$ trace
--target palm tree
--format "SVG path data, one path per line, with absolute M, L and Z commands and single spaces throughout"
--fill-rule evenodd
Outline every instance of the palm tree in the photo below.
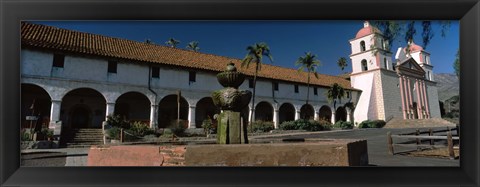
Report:
M 346 67 L 348 66 L 347 61 L 347 59 L 343 57 L 342 57 L 338 59 L 337 64 L 341 69 L 343 71 L 345 68 Z
M 198 46 L 199 42 L 197 41 L 193 41 L 189 43 L 186 47 L 188 49 L 192 50 L 196 52 L 200 50 L 200 48 Z
M 306 52 L 304 57 L 299 57 L 297 61 L 294 64 L 301 67 L 297 70 L 299 71 L 303 71 L 301 70 L 305 69 L 307 73 L 307 95 L 306 104 L 308 104 L 309 98 L 309 91 L 310 77 L 310 73 L 312 73 L 312 71 L 317 79 L 319 78 L 317 73 L 316 70 L 319 65 L 320 65 L 320 61 L 316 59 L 316 55 L 311 54 L 310 52 Z
M 336 110 L 336 104 L 337 98 L 341 103 L 341 99 L 345 96 L 345 92 L 343 87 L 336 83 L 335 83 L 327 90 L 326 94 L 328 101 L 331 102 L 333 101 L 334 111 Z
M 168 45 L 171 47 L 176 48 L 176 46 L 181 42 L 173 38 L 170 38 L 169 40 L 164 43 Z
M 273 61 L 273 57 L 271 56 L 269 47 L 266 43 L 260 42 L 262 43 L 256 43 L 252 46 L 248 46 L 246 50 L 248 51 L 246 55 L 242 61 L 241 67 L 243 68 L 244 67 L 248 68 L 250 64 L 250 63 L 254 62 L 255 64 L 255 70 L 253 82 L 252 106 L 254 108 L 255 98 L 256 84 L 256 80 L 258 72 L 261 68 L 262 60 L 263 56 L 267 56 L 272 63 Z M 250 119 L 253 119 L 253 112 L 251 112 L 250 117 Z

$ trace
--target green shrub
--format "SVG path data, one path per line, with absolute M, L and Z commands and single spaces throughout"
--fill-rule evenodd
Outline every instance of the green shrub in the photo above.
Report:
M 324 120 L 320 121 L 311 120 L 299 119 L 300 120 L 292 121 L 288 121 L 284 122 L 280 125 L 280 129 L 285 130 L 299 130 L 314 131 L 329 130 L 331 127 L 330 123 Z
M 131 124 L 129 130 L 128 128 L 129 133 L 133 134 L 135 136 L 141 137 L 152 134 L 155 134 L 155 132 L 154 130 L 149 128 L 148 126 L 141 122 L 135 121 L 137 122 L 135 122 Z
M 268 132 L 274 129 L 274 125 L 273 122 L 268 121 L 264 121 L 258 120 L 259 121 L 255 121 L 248 126 L 248 132 Z
M 383 128 L 381 127 L 385 126 L 386 122 L 383 120 L 374 120 L 372 121 L 368 120 L 364 120 L 366 121 L 362 121 L 359 125 L 358 128 Z
M 204 128 L 205 135 L 212 134 L 210 133 L 215 133 L 215 131 L 216 131 L 213 123 L 211 119 L 210 118 L 206 118 L 208 119 L 203 120 L 202 125 L 203 130 Z
M 112 126 L 121 128 L 128 129 L 130 128 L 130 122 L 123 117 L 117 114 L 113 115 L 111 115 L 107 116 L 107 123 Z
M 180 119 L 181 120 L 172 120 L 172 121 L 169 127 L 171 129 L 172 133 L 176 135 L 177 136 L 182 136 L 187 128 L 188 124 L 188 121 Z
M 336 128 L 347 129 L 352 129 L 353 127 L 353 123 L 340 120 L 341 121 L 338 121 L 332 126 Z
M 111 127 L 111 128 L 107 130 L 107 135 L 112 139 L 114 139 L 119 140 L 120 138 L 120 133 L 121 129 L 118 127 L 115 126 Z
M 31 141 L 31 134 L 25 130 L 22 130 L 21 133 L 21 141 Z
M 285 121 L 283 122 L 279 125 L 279 127 L 280 129 L 285 130 L 297 130 L 297 125 L 296 127 L 295 121 Z
M 318 123 L 322 126 L 323 130 L 331 130 L 332 126 L 331 122 L 323 119 L 319 120 Z

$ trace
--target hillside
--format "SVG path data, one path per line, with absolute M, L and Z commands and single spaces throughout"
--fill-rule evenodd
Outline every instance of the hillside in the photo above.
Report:
M 454 96 L 459 95 L 459 80 L 456 76 L 455 74 L 440 73 L 438 74 L 434 74 L 434 79 L 437 83 L 439 100 L 442 101 L 449 99 Z

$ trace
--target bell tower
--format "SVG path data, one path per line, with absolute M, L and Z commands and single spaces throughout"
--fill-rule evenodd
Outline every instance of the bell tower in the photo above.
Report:
M 392 63 L 392 54 L 387 47 L 389 46 L 379 29 L 373 26 L 367 21 L 365 21 L 362 29 L 359 30 L 356 35 L 355 38 L 350 40 L 351 49 L 352 53 L 351 52 L 350 58 L 352 62 L 352 74 L 354 74 L 377 69 L 386 69 L 393 70 L 394 66 Z

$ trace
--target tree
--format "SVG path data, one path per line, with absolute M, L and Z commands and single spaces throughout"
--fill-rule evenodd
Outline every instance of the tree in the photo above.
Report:
M 186 48 L 196 52 L 200 50 L 199 46 L 198 48 L 199 42 L 197 41 L 193 41 L 189 43 L 186 47 Z
M 372 24 L 383 32 L 383 37 L 387 40 L 388 46 L 386 47 L 390 48 L 394 41 L 398 39 L 403 36 L 406 42 L 411 41 L 417 32 L 415 27 L 416 21 L 373 21 Z M 422 36 L 423 48 L 426 49 L 431 40 L 434 36 L 434 31 L 431 25 L 432 21 L 421 21 L 422 32 L 421 34 Z M 450 26 L 450 21 L 439 21 L 441 37 L 445 37 Z
M 345 68 L 346 67 L 348 66 L 347 59 L 344 57 L 342 57 L 338 59 L 337 64 L 341 69 L 343 71 Z
M 315 77 L 318 79 L 319 77 L 317 72 L 316 71 L 317 67 L 320 65 L 320 61 L 316 59 L 316 55 L 311 54 L 310 52 L 306 52 L 304 57 L 299 57 L 297 61 L 296 60 L 295 65 L 300 66 L 298 70 L 299 71 L 301 71 L 305 69 L 307 73 L 307 93 L 306 104 L 308 104 L 309 99 L 309 95 L 310 77 L 310 73 L 314 73 Z
M 171 47 L 176 48 L 176 46 L 181 42 L 173 38 L 170 38 L 169 40 L 164 43 L 168 45 Z
M 251 63 L 255 63 L 255 70 L 253 82 L 252 106 L 253 108 L 255 105 L 255 98 L 256 84 L 256 80 L 258 73 L 258 71 L 262 69 L 261 68 L 262 60 L 263 56 L 267 56 L 272 63 L 273 61 L 273 57 L 271 56 L 269 47 L 266 43 L 260 42 L 262 43 L 256 43 L 253 45 L 246 47 L 247 53 L 243 60 L 242 61 L 241 67 L 243 68 L 244 67 L 248 68 L 250 64 Z M 250 117 L 250 119 L 253 119 L 253 112 L 251 112 Z
M 338 99 L 340 103 L 341 101 L 341 100 L 345 95 L 345 91 L 343 87 L 336 83 L 335 83 L 327 90 L 326 94 L 327 98 L 330 103 L 333 101 L 334 110 L 336 110 L 336 102 Z
M 457 78 L 461 78 L 459 77 L 460 75 L 460 62 L 459 49 L 457 49 L 457 53 L 456 53 L 454 62 L 453 66 L 455 74 L 456 74 Z

